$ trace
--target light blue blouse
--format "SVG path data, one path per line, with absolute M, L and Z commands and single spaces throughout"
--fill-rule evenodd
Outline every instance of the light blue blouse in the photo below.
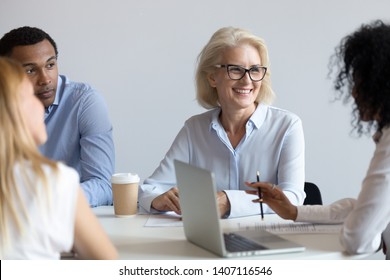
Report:
M 153 199 L 176 185 L 176 181 L 173 160 L 177 159 L 214 172 L 218 191 L 225 190 L 231 205 L 230 217 L 234 217 L 259 214 L 259 204 L 251 202 L 255 197 L 244 192 L 247 188 L 244 181 L 256 181 L 256 172 L 260 171 L 260 180 L 277 184 L 294 204 L 301 205 L 305 197 L 304 188 L 305 169 L 304 162 L 304 138 L 301 120 L 296 115 L 281 109 L 260 104 L 246 124 L 246 133 L 242 140 L 235 149 L 231 145 L 226 133 L 219 120 L 220 107 L 192 117 L 185 122 L 184 126 L 177 135 L 172 145 L 158 167 L 150 177 L 146 179 L 140 187 L 139 200 L 141 211 L 153 212 L 150 205 Z M 264 213 L 272 213 L 271 209 L 264 205 Z

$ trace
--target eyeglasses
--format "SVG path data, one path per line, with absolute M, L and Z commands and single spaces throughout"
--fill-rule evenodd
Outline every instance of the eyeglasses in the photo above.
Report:
M 260 81 L 264 78 L 267 71 L 267 67 L 263 66 L 254 66 L 248 69 L 245 68 L 237 65 L 227 64 L 222 64 L 218 65 L 215 65 L 215 67 L 222 68 L 226 68 L 229 78 L 233 80 L 241 80 L 245 75 L 248 71 L 250 79 L 255 82 L 259 82 Z

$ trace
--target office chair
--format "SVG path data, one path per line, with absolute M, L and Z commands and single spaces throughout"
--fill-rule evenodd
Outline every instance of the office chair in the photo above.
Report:
M 304 186 L 304 190 L 306 194 L 306 197 L 303 203 L 303 205 L 323 205 L 321 193 L 319 188 L 318 187 L 318 186 L 313 183 L 309 182 L 305 182 Z

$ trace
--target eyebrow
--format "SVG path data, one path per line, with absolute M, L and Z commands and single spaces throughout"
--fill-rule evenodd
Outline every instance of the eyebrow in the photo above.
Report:
M 250 65 L 249 68 L 256 67 L 262 67 L 262 65 L 260 64 L 253 64 L 255 65 Z M 244 68 L 246 68 L 242 65 L 238 64 L 225 64 L 227 65 L 238 66 Z
M 35 63 L 26 63 L 21 65 L 24 67 L 30 66 L 34 66 L 37 64 Z M 57 55 L 56 57 L 55 55 L 47 59 L 46 63 L 49 62 L 54 59 L 55 60 L 57 59 Z

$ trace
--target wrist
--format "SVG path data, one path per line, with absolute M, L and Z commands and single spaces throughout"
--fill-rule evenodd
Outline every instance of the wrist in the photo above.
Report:
M 291 219 L 294 221 L 296 221 L 298 214 L 298 208 L 297 206 L 293 206 L 292 209 L 292 214 Z
M 231 208 L 230 202 L 226 193 L 227 192 L 222 191 L 222 197 L 223 197 L 221 205 L 223 207 L 220 207 L 221 213 L 220 213 L 222 218 L 225 219 L 229 217 L 230 216 L 230 212 Z

